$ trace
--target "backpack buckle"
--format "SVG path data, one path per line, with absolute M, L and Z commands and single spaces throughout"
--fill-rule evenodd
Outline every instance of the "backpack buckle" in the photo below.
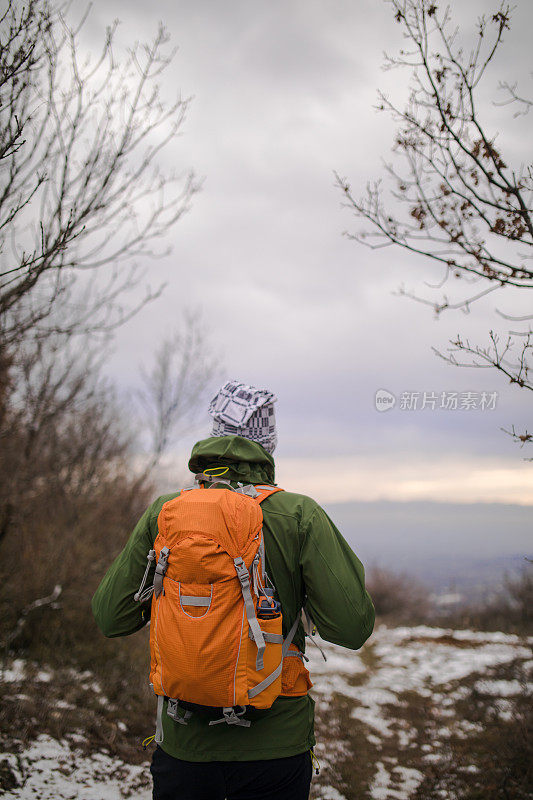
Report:
M 259 496 L 259 492 L 256 489 L 253 484 L 249 484 L 244 486 L 240 486 L 236 491 L 239 493 L 249 497 L 255 499 Z
M 235 569 L 242 586 L 250 586 L 250 577 L 249 572 L 242 557 L 239 557 L 234 560 Z
M 223 707 L 223 716 L 220 718 L 209 722 L 210 726 L 225 722 L 227 725 L 238 725 L 244 727 L 250 727 L 251 721 L 242 718 L 246 711 L 246 706 L 235 706 L 233 707 Z M 236 709 L 241 709 L 240 711 L 236 711 Z
M 183 725 L 187 725 L 192 714 L 191 710 L 185 710 L 182 716 L 178 714 L 178 700 L 169 698 L 167 706 L 167 715 L 176 722 Z
M 155 598 L 157 598 L 163 593 L 164 595 L 163 580 L 167 569 L 170 550 L 168 547 L 163 547 L 160 552 L 160 555 L 156 566 L 153 585 Z

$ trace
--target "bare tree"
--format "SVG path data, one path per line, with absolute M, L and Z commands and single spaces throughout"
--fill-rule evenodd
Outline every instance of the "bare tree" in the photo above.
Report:
M 29 338 L 19 346 L 15 363 L 11 368 L 13 376 L 8 392 L 4 417 L 0 424 L 0 540 L 19 528 L 20 514 L 38 498 L 54 497 L 61 503 L 69 496 L 86 497 L 96 490 L 108 471 L 118 460 L 126 457 L 131 445 L 131 438 L 117 410 L 112 388 L 100 375 L 101 355 L 81 337 L 51 334 L 44 339 Z
M 24 7 L 11 0 L 0 20 L 0 329 L 4 342 L 14 342 L 31 329 L 33 335 L 49 332 L 109 328 L 120 323 L 155 293 L 149 290 L 133 309 L 126 311 L 119 300 L 141 278 L 134 260 L 158 254 L 157 243 L 186 211 L 198 185 L 191 171 L 161 173 L 157 160 L 179 136 L 189 102 L 180 97 L 169 103 L 162 97 L 158 81 L 175 54 L 167 49 L 168 37 L 162 25 L 151 44 L 135 44 L 123 61 L 118 60 L 113 49 L 117 23 L 107 30 L 100 54 L 95 60 L 85 54 L 79 38 L 83 21 L 76 27 L 69 25 L 63 12 L 50 7 L 44 0 L 30 0 Z
M 44 0 L 10 1 L 0 16 L 0 642 L 11 651 L 35 647 L 39 653 L 75 660 L 91 639 L 90 596 L 110 559 L 116 554 L 153 495 L 152 472 L 179 424 L 192 419 L 194 407 L 209 383 L 214 366 L 208 342 L 198 320 L 187 316 L 180 336 L 162 345 L 144 395 L 149 409 L 135 426 L 132 407 L 118 401 L 115 389 L 102 372 L 108 338 L 93 333 L 114 329 L 159 292 L 149 292 L 132 306 L 127 295 L 143 275 L 135 265 L 162 252 L 159 243 L 188 208 L 198 185 L 191 172 L 161 172 L 157 163 L 179 136 L 189 101 L 166 102 L 157 83 L 173 59 L 162 26 L 150 45 L 134 45 L 125 61 L 118 61 L 113 51 L 116 24 L 108 30 L 98 59 L 85 56 L 79 26 L 69 25 L 65 10 L 51 8 Z M 149 463 L 139 468 L 138 451 L 142 436 L 153 439 Z
M 135 414 L 134 404 L 119 403 L 113 386 L 101 375 L 105 354 L 87 344 L 87 337 L 59 334 L 25 341 L 18 354 L 15 382 L 9 393 L 6 417 L 0 424 L 0 540 L 16 527 L 14 523 L 18 514 L 34 501 L 36 493 L 62 498 L 76 497 L 76 504 L 98 492 L 114 473 L 128 470 L 131 474 L 131 491 L 135 492 L 148 484 L 156 467 L 172 441 L 182 435 L 195 420 L 207 392 L 218 373 L 217 359 L 212 355 L 211 343 L 198 313 L 188 312 L 179 331 L 158 346 L 152 368 L 142 373 L 143 388 L 137 392 L 142 414 Z M 141 449 L 148 452 L 148 458 L 133 458 Z
M 497 132 L 489 130 L 483 119 L 483 110 L 478 101 L 479 88 L 510 24 L 511 7 L 503 2 L 490 17 L 481 17 L 472 47 L 462 47 L 457 29 L 453 27 L 448 6 L 442 10 L 432 0 L 389 0 L 395 18 L 402 28 L 406 45 L 398 57 L 386 56 L 386 69 L 407 69 L 412 81 L 408 102 L 404 109 L 380 92 L 378 108 L 392 115 L 398 126 L 394 149 L 397 160 L 385 167 L 393 186 L 391 201 L 385 202 L 381 180 L 370 184 L 361 200 L 355 197 L 347 179 L 336 176 L 347 206 L 359 217 L 372 224 L 368 230 L 346 235 L 373 248 L 396 246 L 423 256 L 444 270 L 435 288 L 441 289 L 451 276 L 478 285 L 462 299 L 453 303 L 446 295 L 436 301 L 400 289 L 400 293 L 431 306 L 437 314 L 449 309 L 469 310 L 473 302 L 503 287 L 533 289 L 533 167 L 513 167 L 496 145 Z M 533 316 L 516 317 L 501 314 L 505 319 L 526 324 L 527 329 L 511 331 L 503 346 L 492 330 L 487 345 L 481 347 L 457 336 L 445 359 L 456 366 L 494 367 L 516 385 L 533 390 L 531 375 L 533 347 L 529 322 Z M 518 114 L 527 111 L 532 102 L 518 95 L 517 87 L 503 84 L 507 102 L 517 104 Z
M 14 649 L 36 632 L 41 613 L 55 611 L 54 620 L 72 614 L 86 620 L 91 590 L 155 493 L 154 470 L 169 444 L 193 421 L 216 370 L 210 344 L 198 316 L 187 315 L 179 333 L 160 346 L 153 368 L 145 374 L 143 415 L 135 417 L 133 406 L 119 400 L 112 384 L 103 377 L 100 367 L 104 354 L 87 345 L 86 336 L 58 334 L 24 341 L 18 354 L 14 381 L 10 381 L 0 431 L 0 643 Z M 149 450 L 149 458 L 139 458 L 140 449 Z M 70 645 L 77 646 L 75 635 Z
M 144 424 L 150 435 L 149 460 L 146 469 L 148 475 L 159 461 L 173 439 L 179 437 L 195 422 L 207 389 L 219 373 L 218 361 L 211 351 L 200 315 L 195 312 L 189 312 L 185 316 L 181 329 L 160 344 L 155 356 L 153 367 L 147 371 L 143 371 L 143 387 L 138 393 Z

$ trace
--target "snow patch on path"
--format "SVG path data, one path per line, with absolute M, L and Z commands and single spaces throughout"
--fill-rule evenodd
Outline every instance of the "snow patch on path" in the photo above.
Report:
M 374 800 L 404 800 L 411 796 L 423 779 L 422 773 L 415 769 L 407 768 L 399 766 L 393 766 L 389 773 L 382 762 L 377 762 L 376 766 L 377 770 L 374 779 L 370 788 L 370 797 Z
M 129 797 L 138 800 L 151 800 L 150 776 L 147 766 L 128 765 L 117 759 L 98 752 L 88 756 L 65 740 L 58 741 L 46 735 L 40 735 L 29 747 L 16 756 L 12 754 L 0 756 L 0 760 L 7 761 L 19 787 L 10 790 L 8 796 L 13 800 L 124 800 Z
M 335 693 L 359 702 L 351 715 L 372 727 L 383 736 L 391 736 L 391 721 L 383 707 L 397 704 L 400 692 L 413 691 L 423 697 L 433 697 L 436 689 L 464 679 L 473 674 L 511 662 L 518 658 L 531 658 L 531 652 L 518 637 L 510 634 L 467 631 L 454 631 L 426 626 L 391 628 L 379 626 L 371 639 L 374 654 L 378 660 L 377 666 L 368 671 L 358 653 L 324 642 L 320 642 L 329 660 L 325 662 L 313 649 L 309 648 L 310 668 L 314 683 L 314 689 L 326 703 Z M 484 681 L 482 691 L 496 691 L 496 682 Z M 349 682 L 357 675 L 357 686 Z M 507 693 L 514 694 L 514 682 Z
M 490 670 L 521 660 L 526 664 L 531 663 L 531 646 L 533 640 L 499 632 L 458 631 L 425 626 L 389 628 L 383 625 L 378 627 L 363 651 L 355 652 L 320 641 L 328 659 L 326 663 L 314 648 L 308 648 L 309 666 L 313 680 L 318 712 L 326 721 L 335 696 L 353 701 L 349 717 L 362 723 L 367 729 L 361 734 L 382 753 L 369 788 L 371 800 L 409 800 L 423 779 L 423 773 L 409 766 L 401 766 L 387 758 L 385 744 L 396 746 L 399 753 L 413 752 L 420 732 L 405 719 L 406 702 L 403 693 L 410 692 L 427 701 L 434 710 L 426 731 L 429 741 L 422 746 L 424 763 L 439 763 L 442 759 L 442 742 L 448 739 L 452 732 L 464 739 L 479 728 L 466 720 L 456 719 L 455 705 L 471 690 L 462 684 L 467 679 L 482 675 L 474 685 L 480 693 L 495 696 L 494 706 L 502 719 L 509 717 L 508 699 L 522 691 L 519 680 L 497 680 L 490 677 Z M 327 755 L 334 764 L 332 753 L 328 748 Z

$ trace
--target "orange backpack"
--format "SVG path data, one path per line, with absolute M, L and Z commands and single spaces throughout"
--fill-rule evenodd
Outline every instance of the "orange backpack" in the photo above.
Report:
M 158 534 L 148 557 L 148 566 L 136 600 L 145 601 L 153 592 L 150 633 L 151 666 L 150 681 L 158 698 L 157 743 L 162 741 L 162 714 L 164 697 L 168 700 L 167 714 L 177 722 L 186 725 L 193 711 L 222 712 L 222 717 L 209 721 L 210 726 L 222 722 L 249 727 L 250 721 L 243 718 L 247 708 L 268 709 L 280 694 L 298 696 L 306 694 L 311 684 L 302 654 L 292 643 L 300 618 L 298 614 L 284 640 L 282 633 L 281 605 L 273 597 L 274 589 L 265 572 L 265 552 L 262 527 L 263 517 L 260 503 L 281 488 L 260 485 L 235 488 L 228 482 L 202 474 L 195 477 L 200 482 L 211 482 L 212 486 L 181 490 L 179 495 L 164 504 L 158 518 Z M 153 586 L 143 591 L 150 564 L 157 560 Z M 213 487 L 214 483 L 228 484 L 222 489 Z

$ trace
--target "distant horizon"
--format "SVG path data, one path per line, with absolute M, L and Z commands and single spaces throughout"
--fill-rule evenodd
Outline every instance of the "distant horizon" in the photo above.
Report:
M 468 458 L 463 455 L 437 457 L 419 452 L 406 455 L 402 453 L 387 454 L 377 451 L 371 455 L 337 456 L 294 458 L 274 455 L 276 467 L 276 483 L 286 490 L 311 496 L 321 504 L 331 504 L 357 502 L 431 502 L 449 505 L 471 505 L 533 506 L 533 466 L 516 454 L 503 458 L 500 454 L 481 459 L 474 453 Z M 163 457 L 155 475 L 155 486 L 163 493 L 192 484 L 193 477 L 187 468 L 190 449 L 196 439 L 193 435 L 188 443 L 183 440 L 179 448 Z M 283 439 L 279 449 L 283 453 Z
M 494 503 L 450 503 L 427 500 L 405 501 L 354 501 L 346 503 L 325 504 L 325 510 L 367 568 L 382 567 L 393 572 L 412 575 L 436 592 L 446 591 L 451 587 L 459 588 L 462 594 L 470 596 L 489 591 L 502 582 L 506 573 L 516 573 L 526 564 L 524 558 L 533 556 L 533 540 L 531 536 L 531 514 L 529 505 Z
M 324 506 L 332 507 L 332 506 L 361 505 L 383 504 L 410 505 L 440 505 L 450 507 L 456 506 L 461 507 L 495 506 L 499 507 L 520 508 L 526 508 L 533 507 L 533 503 L 528 502 L 480 501 L 454 501 L 436 500 L 428 498 L 416 499 L 403 499 L 377 498 L 376 499 L 366 500 L 361 499 L 337 501 L 324 503 Z

